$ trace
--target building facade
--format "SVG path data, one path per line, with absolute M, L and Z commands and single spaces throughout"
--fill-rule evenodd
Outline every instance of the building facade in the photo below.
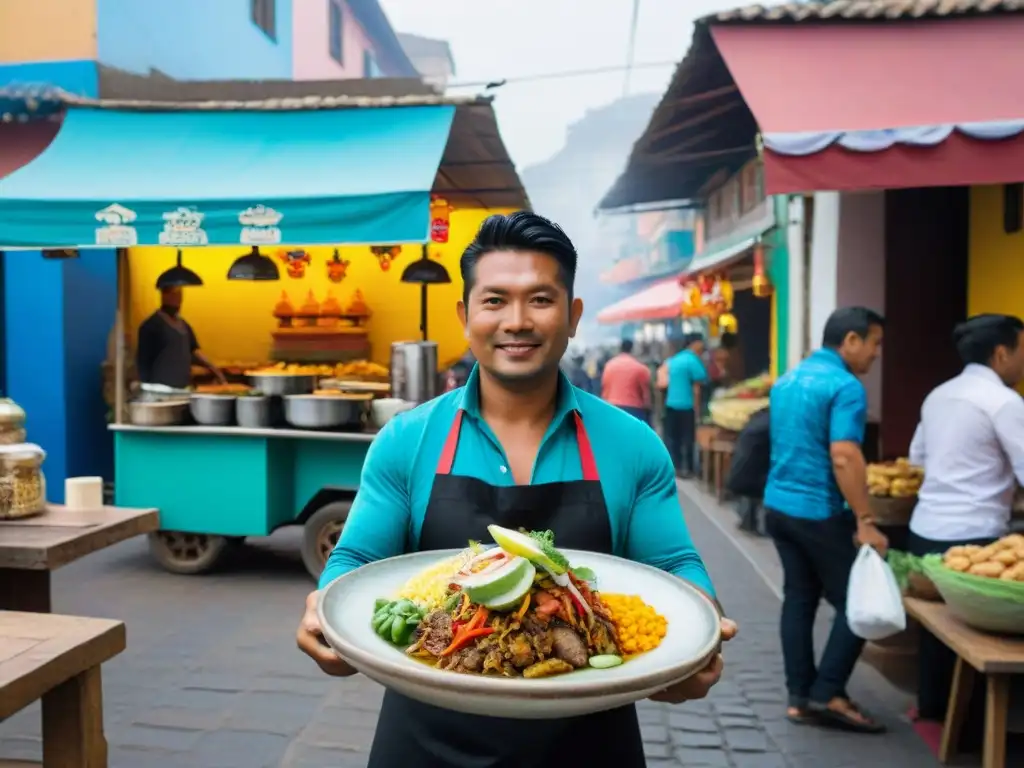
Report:
M 177 0 L 173 4 L 132 0 L 34 0 L 30 3 L 5 3 L 0 11 L 0 87 L 11 84 L 49 84 L 84 96 L 98 96 L 98 65 L 141 75 L 158 74 L 178 80 L 318 80 L 375 77 L 419 77 L 418 73 L 376 0 Z

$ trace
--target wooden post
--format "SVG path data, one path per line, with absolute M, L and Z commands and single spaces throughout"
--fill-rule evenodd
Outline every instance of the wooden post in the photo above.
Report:
M 119 425 L 123 423 L 123 417 L 125 405 L 125 325 L 127 309 L 127 251 L 123 248 L 117 248 L 117 265 L 116 271 L 117 291 L 117 307 L 115 321 L 115 364 L 114 423 Z

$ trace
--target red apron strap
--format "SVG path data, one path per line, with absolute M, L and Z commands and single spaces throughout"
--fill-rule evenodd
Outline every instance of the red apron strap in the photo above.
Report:
M 582 419 L 578 411 L 574 411 L 574 416 L 576 425 L 577 439 L 583 478 L 584 481 L 599 481 L 599 477 L 595 459 L 590 440 Z
M 459 409 L 453 421 L 445 442 L 436 470 L 437 474 L 447 475 L 451 473 L 453 466 L 461 428 L 464 411 Z

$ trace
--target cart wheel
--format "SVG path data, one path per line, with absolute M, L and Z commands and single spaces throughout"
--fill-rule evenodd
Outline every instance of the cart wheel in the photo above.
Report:
M 349 513 L 351 502 L 346 501 L 328 503 L 313 513 L 304 525 L 302 552 L 303 563 L 314 579 L 318 579 L 326 564 L 327 560 L 337 543 Z
M 175 531 L 160 531 L 149 534 L 150 552 L 163 568 L 172 573 L 191 575 L 209 572 L 219 565 L 232 546 L 232 542 L 224 536 Z

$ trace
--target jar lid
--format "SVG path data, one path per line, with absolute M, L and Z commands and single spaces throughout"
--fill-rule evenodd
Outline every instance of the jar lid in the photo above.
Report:
M 45 459 L 46 453 L 41 447 L 35 444 L 27 443 L 18 443 L 20 444 L 0 445 L 0 457 L 11 458 L 37 458 L 41 460 Z

